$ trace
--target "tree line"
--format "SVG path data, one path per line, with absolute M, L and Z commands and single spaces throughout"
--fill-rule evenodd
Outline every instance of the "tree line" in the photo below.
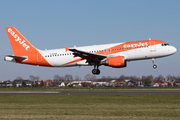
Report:
M 68 74 L 67 74 L 63 76 L 57 75 L 57 74 L 53 77 L 52 81 L 61 83 L 62 81 L 67 83 L 68 82 L 77 81 L 81 81 L 85 80 L 86 81 L 103 82 L 108 82 L 112 80 L 116 80 L 120 81 L 129 80 L 134 81 L 136 82 L 141 81 L 145 84 L 149 84 L 153 81 L 161 82 L 164 81 L 168 81 L 175 82 L 173 81 L 180 82 L 180 76 L 174 76 L 168 75 L 166 76 L 160 75 L 156 77 L 155 77 L 152 75 L 138 77 L 136 76 L 130 76 L 120 75 L 119 77 L 103 76 L 101 78 L 97 78 L 95 75 L 91 74 L 89 74 L 85 75 L 83 79 L 81 77 L 77 76 L 73 77 L 72 75 Z M 41 81 L 40 77 L 39 76 L 35 76 L 31 75 L 29 76 L 29 80 L 34 82 L 35 81 Z M 22 79 L 24 78 L 18 77 L 14 80 L 24 80 Z

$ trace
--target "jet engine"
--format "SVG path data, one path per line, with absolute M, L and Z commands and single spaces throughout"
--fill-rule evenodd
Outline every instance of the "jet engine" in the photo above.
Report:
M 124 60 L 124 56 L 114 56 L 116 57 L 111 57 L 103 59 L 100 63 L 103 65 L 110 66 L 110 67 L 119 68 L 126 67 L 126 61 Z

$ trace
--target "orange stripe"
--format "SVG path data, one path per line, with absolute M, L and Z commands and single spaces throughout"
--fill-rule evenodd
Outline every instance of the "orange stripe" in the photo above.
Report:
M 83 59 L 81 58 L 74 60 L 70 62 L 63 64 L 62 66 L 70 64 L 81 61 Z
M 116 53 L 123 52 L 135 49 L 142 47 L 145 47 L 159 44 L 163 43 L 167 43 L 166 42 L 158 40 L 143 40 L 145 41 L 140 41 L 128 42 L 120 44 L 110 48 L 105 49 L 102 51 L 101 49 L 101 52 L 96 52 L 97 54 L 108 55 Z

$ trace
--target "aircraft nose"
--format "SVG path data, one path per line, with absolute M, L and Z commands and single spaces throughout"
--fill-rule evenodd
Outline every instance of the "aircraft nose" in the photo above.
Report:
M 177 52 L 177 49 L 176 48 L 172 46 L 171 51 L 173 54 Z

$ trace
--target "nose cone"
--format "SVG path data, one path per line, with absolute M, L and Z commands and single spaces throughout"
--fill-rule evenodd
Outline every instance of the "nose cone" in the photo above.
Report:
M 177 49 L 175 47 L 171 46 L 170 52 L 172 53 L 170 54 L 173 54 L 177 52 Z
M 169 51 L 169 55 L 171 55 L 177 52 L 177 50 L 174 46 L 170 46 L 169 50 L 167 51 Z

